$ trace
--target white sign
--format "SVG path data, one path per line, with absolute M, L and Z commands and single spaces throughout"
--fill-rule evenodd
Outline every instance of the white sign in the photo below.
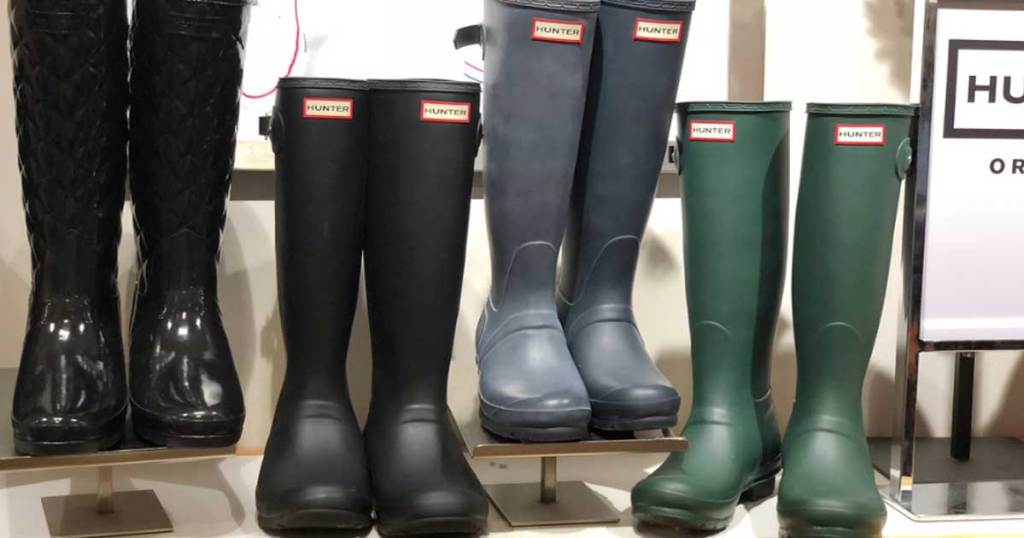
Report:
M 920 336 L 923 341 L 1024 340 L 1024 31 L 1024 11 L 939 8 L 937 20 L 932 121 Z

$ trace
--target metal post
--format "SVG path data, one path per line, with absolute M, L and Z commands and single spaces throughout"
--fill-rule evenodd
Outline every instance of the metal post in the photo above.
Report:
M 953 402 L 950 453 L 951 457 L 959 461 L 966 461 L 970 459 L 972 435 L 974 382 L 975 376 L 975 352 L 957 352 L 956 361 L 953 394 Z
M 113 468 L 110 466 L 100 466 L 98 470 L 97 503 L 97 513 L 102 514 L 110 514 L 114 513 L 113 493 Z
M 541 457 L 541 502 L 545 504 L 549 504 L 557 502 L 557 457 Z

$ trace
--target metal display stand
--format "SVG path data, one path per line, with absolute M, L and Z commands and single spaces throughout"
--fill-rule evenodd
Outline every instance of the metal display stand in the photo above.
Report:
M 156 447 L 148 446 L 133 436 L 129 427 L 125 440 L 114 449 L 90 454 L 28 457 L 15 453 L 10 420 L 0 420 L 0 472 L 13 472 L 67 469 L 96 468 L 98 475 L 97 493 L 49 497 L 40 499 L 51 536 L 55 538 L 82 538 L 147 534 L 173 531 L 173 525 L 153 490 L 113 491 L 113 472 L 115 467 L 143 463 L 200 460 L 220 458 L 234 454 L 234 447 L 207 449 L 191 449 Z M 0 369 L 0 394 L 13 395 L 16 369 Z M 10 398 L 1 398 L 0 403 L 0 417 L 10 417 Z
M 557 461 L 559 457 L 598 455 L 621 453 L 657 453 L 683 450 L 688 446 L 684 438 L 673 436 L 669 430 L 638 432 L 633 436 L 617 438 L 594 435 L 584 441 L 547 443 L 526 443 L 497 439 L 483 429 L 474 411 L 461 422 L 452 417 L 464 446 L 471 458 L 483 460 L 492 459 L 539 458 L 541 464 L 540 483 L 526 483 L 487 485 L 485 489 L 494 505 L 512 527 L 612 523 L 620 521 L 619 513 L 602 497 L 581 481 L 558 482 Z
M 961 9 L 1024 9 L 1024 3 L 1007 0 L 926 0 L 922 74 L 922 108 L 917 139 L 917 172 L 908 178 L 904 212 L 903 241 L 903 290 L 896 365 L 896 411 L 888 458 L 876 451 L 875 465 L 888 474 L 887 502 L 911 520 L 923 521 L 1005 519 L 1024 517 L 1024 480 L 995 480 L 973 481 L 963 471 L 965 461 L 980 460 L 988 464 L 974 467 L 999 467 L 991 458 L 1012 458 L 1012 464 L 1019 467 L 1024 460 L 1024 444 L 1008 439 L 977 440 L 971 441 L 975 351 L 998 350 L 1024 350 L 1024 341 L 1012 340 L 965 341 L 924 341 L 920 338 L 926 221 L 932 134 L 932 117 L 937 95 L 941 98 L 944 90 L 935 91 L 935 76 L 938 11 L 946 7 Z M 940 469 L 930 469 L 931 473 L 958 478 L 923 483 L 916 473 L 916 451 L 919 447 L 915 435 L 918 379 L 921 354 L 929 352 L 956 352 L 952 430 L 952 436 L 948 441 L 948 458 L 938 454 L 946 448 L 946 440 L 928 440 L 927 460 Z
M 558 458 L 574 456 L 594 456 L 621 453 L 663 453 L 687 449 L 687 441 L 664 430 L 638 432 L 634 435 L 615 437 L 592 436 L 588 439 L 576 442 L 530 443 L 499 439 L 484 430 L 480 422 L 477 384 L 457 381 L 477 378 L 476 364 L 472 352 L 462 353 L 456 351 L 448 386 L 449 416 L 468 456 L 476 460 L 525 459 L 538 458 L 540 465 L 540 474 L 538 482 L 485 485 L 485 489 L 497 510 L 512 527 L 615 523 L 620 520 L 620 514 L 602 497 L 581 481 L 558 481 Z

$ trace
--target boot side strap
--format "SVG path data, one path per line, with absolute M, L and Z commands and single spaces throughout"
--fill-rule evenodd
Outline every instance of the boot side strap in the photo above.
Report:
M 482 23 L 458 28 L 455 33 L 453 43 L 455 49 L 461 49 L 471 45 L 479 45 L 483 46 L 483 28 Z

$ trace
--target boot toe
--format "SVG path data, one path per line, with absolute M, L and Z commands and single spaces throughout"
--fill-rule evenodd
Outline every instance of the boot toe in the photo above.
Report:
M 851 535 L 868 536 L 876 536 L 880 534 L 886 519 L 886 511 L 883 503 L 879 497 L 864 496 L 844 498 L 804 498 L 796 501 L 780 498 L 778 509 L 780 526 L 793 537 L 808 538 L 821 535 L 828 536 L 844 532 Z
M 372 504 L 369 499 L 357 494 L 353 490 L 334 484 L 321 484 L 304 486 L 272 495 L 275 506 L 273 510 L 268 509 L 264 503 L 260 503 L 258 521 L 262 528 L 270 530 L 330 529 L 364 529 L 372 526 L 371 508 Z
M 684 480 L 679 476 L 662 476 L 654 475 L 643 480 L 635 486 L 632 492 L 632 504 L 635 517 L 641 521 L 681 528 L 701 530 L 715 530 L 727 526 L 738 502 L 738 497 L 707 489 Z
M 584 395 L 562 394 L 551 394 L 542 396 L 523 398 L 499 405 L 487 402 L 481 394 L 480 413 L 485 427 L 499 436 L 515 439 L 547 441 L 573 440 L 583 438 L 587 433 L 587 426 L 590 420 L 591 412 L 588 399 Z
M 401 506 L 378 506 L 378 530 L 385 535 L 436 534 L 440 533 L 479 534 L 487 528 L 488 500 L 481 492 L 460 488 L 446 488 L 412 494 L 402 500 Z
M 623 429 L 631 430 L 664 428 L 674 426 L 677 421 L 677 415 L 681 401 L 679 394 L 672 386 L 660 384 L 645 384 L 618 388 L 590 401 L 593 411 L 593 421 L 596 428 L 616 430 Z

